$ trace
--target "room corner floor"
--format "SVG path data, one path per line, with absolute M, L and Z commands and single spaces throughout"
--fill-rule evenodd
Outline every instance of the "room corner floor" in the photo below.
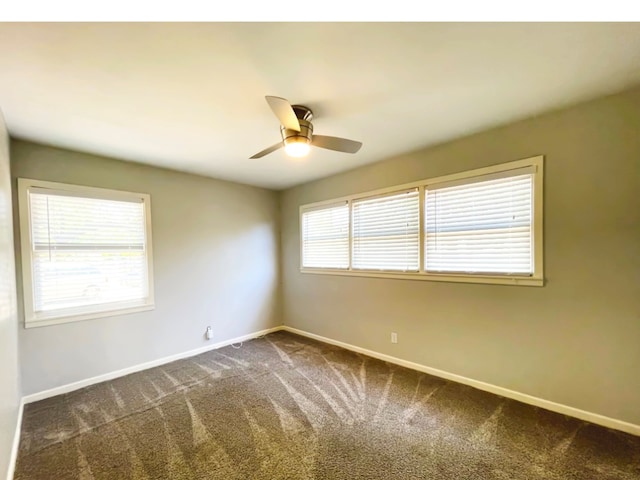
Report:
M 165 479 L 397 479 L 620 480 L 640 479 L 640 438 L 614 431 L 288 333 L 278 332 L 246 343 L 240 348 L 226 347 L 25 406 L 16 480 Z

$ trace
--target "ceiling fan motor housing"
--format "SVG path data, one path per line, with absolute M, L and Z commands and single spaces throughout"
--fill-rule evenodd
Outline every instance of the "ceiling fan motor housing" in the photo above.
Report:
M 282 136 L 282 140 L 285 146 L 291 143 L 305 143 L 310 144 L 313 136 L 313 125 L 310 121 L 298 117 L 298 121 L 300 124 L 300 131 L 293 130 L 280 126 L 280 133 Z M 305 109 L 309 112 L 308 118 L 311 119 L 311 110 Z M 296 110 L 296 115 L 299 113 Z

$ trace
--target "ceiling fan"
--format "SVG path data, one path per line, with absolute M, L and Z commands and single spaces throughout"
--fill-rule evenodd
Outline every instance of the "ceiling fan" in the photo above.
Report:
M 304 157 L 309 151 L 311 146 L 319 147 L 340 152 L 355 154 L 361 148 L 362 142 L 332 136 L 314 135 L 312 122 L 313 112 L 307 107 L 300 105 L 291 105 L 286 99 L 273 96 L 265 96 L 266 100 L 280 122 L 281 141 L 253 155 L 250 159 L 260 158 L 279 149 L 284 147 L 287 154 L 293 157 Z

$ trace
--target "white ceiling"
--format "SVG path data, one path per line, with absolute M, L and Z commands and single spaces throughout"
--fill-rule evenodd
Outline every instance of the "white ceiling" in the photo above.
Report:
M 261 186 L 280 189 L 546 111 L 640 84 L 640 23 L 242 23 L 0 23 L 0 104 L 11 134 L 19 138 Z M 355 156 L 317 149 L 304 159 L 289 159 L 282 150 L 254 161 L 248 157 L 279 140 L 279 124 L 264 99 L 265 95 L 281 96 L 314 109 L 314 133 L 358 139 L 365 144 Z

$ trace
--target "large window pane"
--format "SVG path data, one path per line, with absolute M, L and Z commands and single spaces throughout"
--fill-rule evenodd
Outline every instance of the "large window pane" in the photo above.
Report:
M 532 202 L 533 174 L 515 176 L 427 190 L 425 201 L 425 269 L 429 272 L 486 273 L 497 274 L 533 274 L 532 233 Z

